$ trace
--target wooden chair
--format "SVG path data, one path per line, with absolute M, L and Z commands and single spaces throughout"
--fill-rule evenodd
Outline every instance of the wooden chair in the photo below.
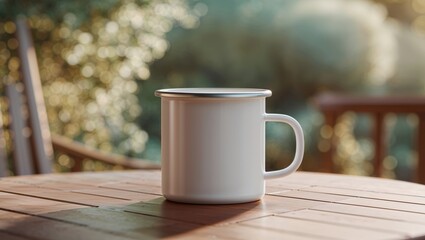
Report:
M 372 136 L 375 145 L 374 168 L 374 176 L 381 176 L 382 172 L 382 165 L 386 149 L 386 144 L 383 137 L 384 119 L 385 114 L 392 113 L 400 114 L 403 113 L 413 113 L 419 118 L 417 133 L 417 143 L 418 161 L 415 178 L 417 182 L 425 184 L 425 96 L 374 96 L 354 95 L 331 93 L 321 93 L 313 99 L 315 106 L 324 114 L 325 120 L 325 125 L 333 129 L 337 121 L 338 116 L 348 111 L 370 114 L 373 118 L 374 126 Z M 329 139 L 330 143 L 330 147 L 328 151 L 324 152 L 324 168 L 330 172 L 334 171 L 332 162 L 335 142 L 333 136 Z
M 79 171 L 83 170 L 83 160 L 89 159 L 103 163 L 107 165 L 119 166 L 126 169 L 159 169 L 159 165 L 149 161 L 140 159 L 133 159 L 126 157 L 102 152 L 66 138 L 62 136 L 51 134 L 48 123 L 46 109 L 44 101 L 36 56 L 31 35 L 25 18 L 20 17 L 16 22 L 16 36 L 19 42 L 19 55 L 21 62 L 22 83 L 17 83 L 4 79 L 6 96 L 8 100 L 9 115 L 11 119 L 10 130 L 12 138 L 13 161 L 8 161 L 6 151 L 4 138 L 5 132 L 0 111 L 0 177 L 8 175 L 9 169 L 14 169 L 14 175 L 38 174 L 51 172 L 53 167 L 53 150 L 60 152 L 72 158 L 75 163 L 70 171 Z M 10 162 L 14 166 L 8 166 Z

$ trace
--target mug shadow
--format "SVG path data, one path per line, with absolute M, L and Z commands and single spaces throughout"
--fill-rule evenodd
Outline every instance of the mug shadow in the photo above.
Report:
M 225 205 L 200 205 L 176 203 L 169 201 L 162 197 L 159 197 L 148 201 L 135 203 L 127 205 L 112 205 L 96 207 L 87 207 L 51 212 L 35 216 L 28 216 L 19 221 L 15 221 L 6 228 L 6 232 L 25 237 L 40 237 L 44 239 L 69 239 L 71 235 L 71 239 L 126 239 L 130 238 L 137 239 L 142 239 L 163 238 L 177 236 L 192 232 L 210 226 L 230 223 L 242 220 L 245 213 L 249 215 L 249 211 L 261 204 L 260 201 L 241 204 Z M 31 236 L 20 235 L 30 233 Z

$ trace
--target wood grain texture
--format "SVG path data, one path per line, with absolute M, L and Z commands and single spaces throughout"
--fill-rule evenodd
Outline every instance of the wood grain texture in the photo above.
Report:
M 373 239 L 404 239 L 425 236 L 425 186 L 416 184 L 384 179 L 327 174 L 298 172 L 288 177 L 267 182 L 267 194 L 262 200 L 244 204 L 222 205 L 196 205 L 175 203 L 166 200 L 161 196 L 160 171 L 133 171 L 35 175 L 0 178 L 0 239 L 156 239 L 160 238 L 173 239 Z

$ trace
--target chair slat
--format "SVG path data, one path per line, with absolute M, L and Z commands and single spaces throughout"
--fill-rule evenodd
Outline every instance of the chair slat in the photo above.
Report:
M 14 150 L 13 148 L 15 171 L 17 175 L 25 175 L 34 174 L 34 168 L 31 156 L 31 149 L 29 143 L 27 134 L 24 132 L 28 130 L 27 129 L 26 122 L 23 113 L 23 106 L 22 95 L 18 91 L 15 84 L 7 84 L 6 87 L 6 94 L 9 100 L 9 109 L 11 120 L 11 128 L 13 133 L 12 137 Z
M 4 133 L 4 128 L 2 112 L 0 110 L 0 177 L 3 177 L 8 175 L 7 162 L 6 143 Z
M 17 34 L 19 41 L 19 54 L 21 61 L 21 67 L 23 78 L 23 82 L 25 86 L 25 95 L 26 93 L 29 109 L 30 119 L 29 123 L 32 130 L 32 144 L 35 150 L 35 156 L 37 164 L 37 173 L 47 173 L 51 172 L 53 157 L 53 150 L 51 142 L 51 138 L 46 109 L 44 101 L 38 65 L 31 35 L 25 18 L 18 18 L 16 22 Z

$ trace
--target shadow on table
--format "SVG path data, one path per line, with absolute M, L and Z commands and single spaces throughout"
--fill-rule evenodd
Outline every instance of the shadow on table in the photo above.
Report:
M 166 200 L 161 196 L 152 200 L 144 202 L 140 202 L 128 205 L 120 205 L 93 207 L 84 207 L 75 209 L 52 212 L 37 216 L 31 216 L 11 224 L 7 231 L 22 236 L 24 228 L 26 233 L 30 233 L 33 235 L 27 237 L 40 237 L 44 239 L 66 239 L 70 238 L 77 239 L 126 239 L 131 238 L 138 239 L 171 237 L 195 231 L 204 227 L 222 223 L 229 223 L 237 219 L 240 221 L 243 214 L 250 215 L 250 210 L 261 204 L 260 202 L 254 202 L 242 204 L 228 205 L 198 205 L 174 203 Z M 212 236 L 215 233 L 211 231 Z
M 148 229 L 144 229 L 143 232 L 155 237 L 164 237 L 176 235 L 183 233 L 192 231 L 202 227 L 217 224 L 229 223 L 237 220 L 240 221 L 243 216 L 240 215 L 248 215 L 250 210 L 261 204 L 260 201 L 242 204 L 226 205 L 203 205 L 185 204 L 168 201 L 163 198 L 159 198 L 152 201 L 141 203 L 132 204 L 124 207 L 124 211 L 151 216 L 155 216 L 156 221 L 160 217 L 161 219 L 158 226 Z

